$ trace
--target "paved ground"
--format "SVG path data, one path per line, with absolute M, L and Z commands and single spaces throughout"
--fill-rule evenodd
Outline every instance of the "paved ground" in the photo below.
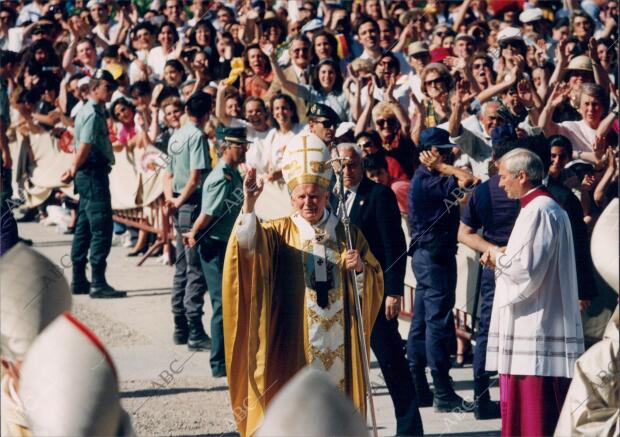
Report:
M 173 345 L 171 340 L 172 322 L 169 306 L 169 287 L 172 281 L 173 268 L 159 264 L 152 257 L 141 267 L 136 267 L 136 258 L 126 258 L 127 248 L 113 247 L 109 258 L 108 280 L 114 287 L 128 291 L 128 298 L 115 300 L 93 300 L 82 295 L 74 298 L 74 311 L 106 344 L 117 366 L 121 385 L 123 405 L 132 416 L 137 435 L 207 436 L 236 435 L 229 402 L 226 378 L 212 378 L 210 370 L 208 353 L 190 353 L 185 347 Z M 426 435 L 499 435 L 500 420 L 476 421 L 470 412 L 435 413 L 432 408 L 423 408 L 421 412 Z M 69 257 L 71 236 L 59 235 L 55 229 L 32 223 L 20 224 L 20 235 L 34 240 L 34 247 L 62 268 L 69 281 L 71 276 Z M 392 404 L 377 364 L 373 358 L 371 376 L 374 389 L 376 410 L 380 436 L 394 435 L 395 425 Z M 456 390 L 462 397 L 473 396 L 472 372 L 470 367 L 452 370 Z M 499 389 L 493 386 L 491 393 L 492 399 L 498 399 Z M 210 307 L 207 303 L 205 319 L 207 331 Z M 401 332 L 406 332 L 409 326 L 401 321 Z

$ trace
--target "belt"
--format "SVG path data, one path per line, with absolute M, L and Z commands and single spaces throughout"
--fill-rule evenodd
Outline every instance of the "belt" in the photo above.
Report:
M 201 197 L 198 191 L 196 191 L 186 200 L 185 204 L 200 204 L 201 200 Z M 176 192 L 172 192 L 174 197 L 178 197 L 182 194 L 177 192 Z

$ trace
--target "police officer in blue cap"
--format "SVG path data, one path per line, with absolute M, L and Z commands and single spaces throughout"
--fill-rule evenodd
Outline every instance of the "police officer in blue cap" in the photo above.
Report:
M 412 267 L 416 280 L 414 312 L 408 338 L 407 353 L 419 405 L 426 406 L 434 404 L 436 411 L 449 411 L 462 406 L 463 399 L 454 392 L 449 374 L 450 364 L 450 352 L 455 345 L 456 337 L 452 310 L 455 303 L 457 234 L 459 223 L 459 199 L 479 181 L 467 171 L 451 166 L 454 159 L 448 132 L 439 128 L 430 128 L 423 131 L 420 138 L 420 165 L 415 173 L 410 185 L 408 219 L 411 232 Z M 425 370 L 427 366 L 431 369 L 435 390 L 434 397 L 428 386 Z
M 308 114 L 309 130 L 316 135 L 331 149 L 333 143 L 335 139 L 335 133 L 337 128 L 341 121 L 336 112 L 330 107 L 324 104 L 318 103 L 313 103 L 308 110 Z

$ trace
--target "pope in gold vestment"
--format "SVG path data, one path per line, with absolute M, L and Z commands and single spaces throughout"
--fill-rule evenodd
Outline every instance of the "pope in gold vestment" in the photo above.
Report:
M 299 212 L 290 217 L 260 223 L 253 212 L 248 214 L 244 207 L 228 244 L 223 277 L 223 305 L 226 366 L 233 412 L 240 434 L 244 436 L 252 435 L 260 425 L 267 406 L 276 393 L 303 367 L 310 366 L 326 372 L 334 384 L 348 396 L 361 414 L 365 414 L 365 388 L 360 347 L 355 326 L 354 287 L 345 263 L 346 249 L 344 228 L 335 215 L 326 210 L 322 214 L 322 219 L 310 224 Z M 362 271 L 355 276 L 360 290 L 363 324 L 367 349 L 363 353 L 369 354 L 370 334 L 383 297 L 383 276 L 380 265 L 369 249 L 365 238 L 357 228 L 352 228 L 352 240 L 363 265 Z M 326 278 L 328 284 L 327 299 L 321 304 L 317 296 L 317 282 Z

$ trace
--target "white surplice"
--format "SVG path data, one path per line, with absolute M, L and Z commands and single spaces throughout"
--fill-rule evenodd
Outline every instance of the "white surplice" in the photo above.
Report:
M 486 369 L 503 374 L 572 377 L 575 361 L 584 352 L 583 333 L 578 303 L 578 292 L 573 241 L 569 219 L 565 211 L 551 198 L 540 194 L 522 208 L 512 231 L 505 254 L 498 255 L 496 265 L 496 286 L 487 348 Z

